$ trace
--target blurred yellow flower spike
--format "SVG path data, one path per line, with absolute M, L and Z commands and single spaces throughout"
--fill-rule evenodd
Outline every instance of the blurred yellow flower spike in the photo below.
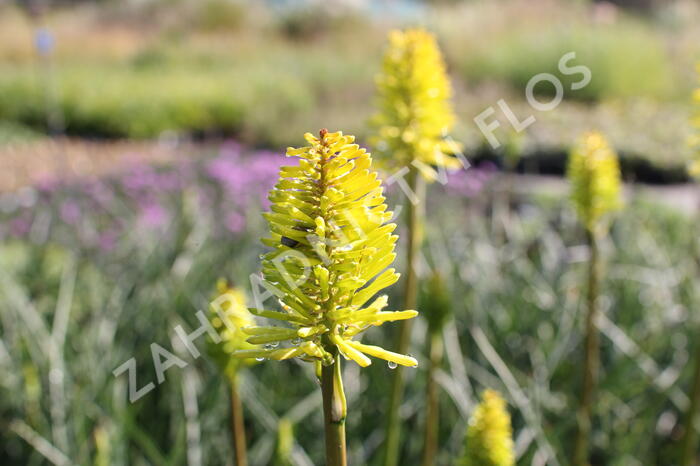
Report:
M 216 298 L 210 303 L 209 316 L 210 322 L 219 335 L 221 340 L 217 343 L 208 338 L 208 353 L 229 379 L 234 376 L 242 361 L 240 359 L 231 357 L 233 352 L 244 349 L 249 350 L 256 349 L 257 345 L 247 342 L 248 335 L 242 330 L 255 325 L 254 316 L 247 310 L 245 293 L 240 289 L 231 287 L 225 279 L 218 279 L 217 284 Z
M 506 403 L 497 391 L 487 390 L 482 393 L 482 401 L 475 409 L 469 421 L 466 438 L 466 447 L 465 454 L 458 464 L 460 466 L 513 466 L 515 463 L 514 446 L 512 438 L 512 430 L 510 417 L 506 408 Z
M 384 58 L 381 74 L 377 77 L 378 105 L 379 111 L 371 121 L 376 134 L 369 140 L 377 150 L 382 164 L 390 170 L 413 164 L 427 180 L 432 181 L 439 175 L 433 167 L 438 166 L 444 169 L 460 169 L 460 161 L 452 156 L 461 149 L 458 143 L 444 139 L 454 126 L 455 118 L 451 103 L 452 90 L 446 71 L 446 67 L 434 36 L 423 29 L 409 29 L 405 31 L 392 31 L 389 36 L 389 46 Z
M 370 154 L 353 142 L 355 137 L 321 130 L 319 138 L 307 133 L 305 137 L 309 145 L 301 148 L 289 148 L 286 156 L 299 158 L 299 165 L 281 168 L 279 181 L 270 193 L 271 212 L 264 214 L 269 224 L 270 236 L 261 241 L 274 250 L 263 256 L 263 277 L 278 298 L 282 311 L 250 309 L 255 315 L 283 322 L 286 326 L 261 326 L 244 328 L 249 343 L 273 345 L 259 349 L 240 350 L 235 353 L 237 357 L 282 360 L 298 357 L 307 361 L 331 364 L 338 353 L 364 367 L 371 363 L 368 355 L 406 366 L 417 366 L 416 359 L 352 340 L 361 332 L 389 321 L 409 319 L 418 315 L 414 310 L 394 312 L 382 311 L 389 304 L 385 295 L 371 299 L 380 291 L 396 282 L 400 276 L 390 267 L 395 257 L 394 249 L 398 237 L 392 233 L 397 225 L 388 223 L 393 214 L 387 211 L 380 180 L 371 168 L 372 160 Z
M 695 160 L 690 163 L 689 168 L 689 174 L 695 178 L 700 178 L 700 160 Z
M 567 176 L 571 185 L 571 198 L 575 209 L 585 227 L 592 233 L 598 233 L 606 230 L 607 225 L 604 220 L 609 213 L 618 210 L 622 207 L 620 171 L 617 156 L 602 134 L 595 132 L 588 132 L 583 135 L 573 148 L 569 156 Z
M 699 180 L 700 180 L 700 87 L 694 91 L 692 98 L 695 110 L 691 123 L 695 130 L 695 133 L 691 136 L 690 143 L 693 153 L 694 158 L 689 165 L 689 172 L 691 176 Z M 698 74 L 700 74 L 700 63 L 697 67 Z

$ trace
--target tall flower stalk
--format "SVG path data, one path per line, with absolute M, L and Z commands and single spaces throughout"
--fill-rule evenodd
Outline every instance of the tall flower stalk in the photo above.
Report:
M 255 349 L 256 345 L 246 342 L 247 336 L 241 329 L 255 324 L 254 318 L 245 305 L 245 295 L 242 290 L 230 286 L 223 278 L 217 282 L 217 296 L 210 306 L 210 322 L 217 332 L 219 337 L 218 343 L 208 339 L 208 350 L 210 355 L 220 368 L 229 382 L 231 415 L 232 439 L 236 466 L 247 466 L 246 435 L 242 403 L 238 392 L 239 372 L 244 362 L 237 358 L 232 358 L 230 353 L 242 349 Z
M 700 344 L 696 344 L 694 359 L 694 370 L 691 388 L 689 396 L 690 400 L 685 416 L 685 428 L 681 448 L 681 466 L 692 466 L 697 459 L 698 439 L 698 425 L 700 421 L 697 416 L 700 409 Z M 691 141 L 691 145 L 696 156 L 689 167 L 689 172 L 696 180 L 700 180 L 700 111 L 696 112 L 693 123 L 697 130 Z M 696 267 L 700 267 L 700 240 L 693 234 L 692 252 L 694 255 Z M 700 110 L 700 88 L 695 90 L 693 97 L 696 108 Z M 700 225 L 700 202 L 698 202 L 696 215 L 698 224 Z M 697 70 L 700 74 L 700 64 Z
M 293 466 L 292 457 L 294 442 L 293 422 L 286 418 L 281 418 L 278 422 L 278 428 L 277 443 L 275 451 L 275 457 L 273 462 L 273 466 Z
M 601 134 L 596 132 L 591 132 L 583 135 L 571 151 L 567 173 L 572 189 L 571 197 L 573 205 L 586 231 L 586 238 L 590 253 L 586 302 L 583 373 L 580 402 L 577 414 L 577 431 L 574 444 L 573 461 L 574 466 L 587 466 L 590 440 L 592 409 L 598 381 L 599 355 L 599 333 L 596 325 L 598 310 L 598 297 L 601 278 L 599 246 L 599 242 L 607 233 L 607 215 L 621 207 L 620 193 L 621 189 L 619 164 L 615 153 Z
M 386 322 L 410 319 L 418 315 L 415 310 L 387 312 L 382 310 L 389 304 L 386 294 L 376 297 L 377 293 L 396 282 L 400 276 L 390 266 L 395 258 L 394 248 L 398 237 L 392 234 L 396 226 L 388 222 L 393 214 L 387 210 L 380 181 L 373 170 L 371 155 L 353 143 L 355 137 L 321 130 L 317 138 L 308 132 L 305 136 L 308 146 L 288 149 L 287 156 L 299 158 L 299 165 L 281 168 L 279 181 L 270 193 L 271 212 L 265 214 L 271 235 L 261 241 L 273 250 L 263 256 L 263 276 L 266 287 L 278 298 L 282 311 L 250 309 L 256 315 L 280 322 L 282 326 L 260 326 L 244 328 L 249 343 L 266 345 L 261 349 L 240 350 L 234 353 L 235 357 L 284 360 L 296 357 L 315 364 L 322 390 L 327 466 L 347 465 L 345 427 L 347 405 L 343 387 L 341 360 L 351 360 L 363 367 L 371 364 L 370 356 L 384 359 L 391 365 L 417 366 L 414 358 L 360 342 L 357 337 L 366 330 Z
M 696 344 L 693 376 L 691 390 L 689 396 L 690 400 L 685 417 L 685 431 L 683 437 L 681 448 L 681 466 L 692 466 L 696 464 L 698 444 L 697 434 L 698 416 L 698 410 L 700 410 L 700 345 Z
M 415 308 L 419 285 L 416 269 L 417 261 L 423 239 L 425 192 L 425 180 L 432 181 L 438 178 L 439 172 L 433 167 L 448 168 L 459 168 L 459 161 L 451 156 L 454 146 L 443 138 L 454 125 L 455 117 L 450 101 L 452 91 L 441 54 L 434 37 L 423 29 L 410 29 L 405 31 L 392 31 L 389 36 L 389 44 L 377 82 L 379 113 L 371 120 L 376 131 L 371 141 L 378 150 L 385 168 L 392 170 L 402 170 L 411 193 L 407 209 L 408 239 L 406 254 L 406 283 L 404 295 L 404 308 Z M 403 399 L 404 383 L 404 372 L 399 369 L 394 373 L 390 402 L 388 407 L 384 466 L 398 465 L 400 433 L 399 410 Z M 397 352 L 404 353 L 408 350 L 412 324 L 408 321 L 401 324 L 396 344 Z
M 442 335 L 445 324 L 451 313 L 451 305 L 449 292 L 444 279 L 440 272 L 435 271 L 427 282 L 426 291 L 424 295 L 425 299 L 420 302 L 428 323 L 428 346 L 429 364 L 426 385 L 426 422 L 424 434 L 424 445 L 422 461 L 423 466 L 433 466 L 438 451 L 439 419 L 439 388 L 436 378 L 436 374 L 443 362 L 444 346 Z

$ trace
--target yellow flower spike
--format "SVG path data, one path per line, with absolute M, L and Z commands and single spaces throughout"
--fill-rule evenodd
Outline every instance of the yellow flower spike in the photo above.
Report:
M 510 417 L 506 408 L 506 404 L 497 391 L 487 389 L 482 395 L 482 401 L 475 409 L 470 419 L 466 437 L 466 448 L 464 456 L 458 464 L 462 466 L 513 466 L 515 462 L 514 449 Z
M 452 156 L 459 147 L 456 143 L 448 144 L 444 137 L 452 130 L 456 118 L 451 104 L 452 90 L 446 71 L 446 67 L 434 36 L 423 29 L 409 29 L 405 31 L 392 31 L 389 36 L 389 46 L 384 58 L 381 74 L 377 78 L 379 113 L 370 121 L 377 132 L 370 141 L 379 150 L 379 154 L 389 169 L 396 169 L 413 164 L 428 181 L 437 179 L 437 173 L 433 167 L 440 166 L 446 169 L 460 168 L 460 162 Z
M 218 279 L 217 284 L 217 295 L 210 305 L 209 314 L 210 322 L 217 332 L 221 340 L 218 344 L 209 338 L 208 343 L 208 352 L 216 363 L 229 378 L 234 376 L 241 363 L 240 359 L 231 357 L 232 352 L 240 350 L 251 350 L 258 347 L 246 341 L 248 337 L 244 329 L 255 325 L 254 317 L 245 306 L 246 297 L 242 290 L 230 286 L 225 279 Z
M 622 208 L 620 172 L 617 156 L 602 134 L 595 132 L 589 132 L 584 134 L 573 148 L 570 154 L 567 171 L 567 176 L 571 185 L 571 198 L 576 211 L 585 227 L 592 233 L 597 233 L 605 229 L 604 219 L 606 215 Z
M 239 350 L 235 355 L 242 358 L 288 359 L 294 357 L 329 364 L 337 353 L 365 367 L 371 363 L 367 355 L 408 366 L 417 366 L 415 358 L 390 352 L 376 346 L 364 345 L 352 339 L 361 332 L 389 321 L 410 319 L 417 315 L 417 311 L 380 312 L 387 304 L 387 296 L 380 296 L 369 305 L 364 306 L 372 297 L 399 279 L 394 269 L 387 269 L 393 261 L 397 237 L 392 234 L 396 225 L 385 223 L 392 217 L 383 203 L 381 182 L 371 168 L 371 155 L 355 144 L 354 137 L 322 130 L 318 138 L 308 133 L 305 137 L 310 146 L 287 149 L 287 155 L 301 158 L 298 166 L 280 169 L 280 179 L 268 197 L 273 200 L 271 212 L 265 216 L 270 226 L 270 237 L 263 241 L 275 250 L 263 257 L 263 276 L 269 286 L 276 288 L 283 312 L 253 309 L 252 313 L 279 321 L 281 325 L 245 328 L 250 343 L 281 343 L 285 348 Z M 319 252 L 319 243 L 325 247 Z
M 692 100 L 695 106 L 695 114 L 691 121 L 692 126 L 695 128 L 695 134 L 691 136 L 690 145 L 693 150 L 694 159 L 688 166 L 689 174 L 697 180 L 700 180 L 700 87 L 693 92 Z M 697 65 L 697 71 L 700 75 L 700 64 Z

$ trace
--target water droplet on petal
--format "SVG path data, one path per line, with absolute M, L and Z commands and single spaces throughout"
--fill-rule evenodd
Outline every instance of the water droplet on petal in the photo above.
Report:
M 392 361 L 389 361 L 388 363 L 388 367 L 391 369 L 396 369 L 397 367 L 397 363 Z
M 417 364 L 413 366 L 407 366 L 412 369 L 416 369 L 418 366 Z M 412 357 L 413 358 L 412 354 L 408 353 L 410 354 L 407 354 L 408 357 Z

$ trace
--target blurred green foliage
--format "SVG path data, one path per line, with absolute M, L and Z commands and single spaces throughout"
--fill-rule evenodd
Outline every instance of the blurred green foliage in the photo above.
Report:
M 243 3 L 227 0 L 206 0 L 198 3 L 195 25 L 198 29 L 206 31 L 232 31 L 242 27 L 246 20 L 246 9 Z
M 656 99 L 683 97 L 677 84 L 679 78 L 670 63 L 662 37 L 646 25 L 631 21 L 621 21 L 613 25 L 581 25 L 561 24 L 538 30 L 530 29 L 511 31 L 485 43 L 483 48 L 463 57 L 458 67 L 467 81 L 486 81 L 496 79 L 506 82 L 515 89 L 525 89 L 529 80 L 535 75 L 541 73 L 552 73 L 563 82 L 566 98 L 581 100 L 598 100 L 644 96 Z M 571 90 L 571 84 L 582 79 L 581 73 L 563 75 L 556 65 L 564 54 L 574 51 L 576 58 L 570 62 L 568 66 L 585 65 L 591 70 L 592 80 L 587 86 L 579 90 Z M 535 94 L 554 95 L 554 87 L 550 84 L 541 84 L 535 88 Z
M 142 56 L 133 68 L 109 66 L 79 66 L 63 68 L 55 78 L 60 83 L 58 105 L 62 109 L 67 133 L 76 135 L 121 138 L 154 138 L 164 131 L 190 132 L 196 134 L 237 134 L 249 131 L 257 134 L 264 128 L 255 126 L 264 123 L 248 117 L 252 114 L 260 115 L 263 108 L 266 116 L 276 117 L 281 127 L 285 115 L 304 113 L 313 105 L 313 98 L 307 87 L 294 78 L 273 82 L 270 74 L 243 68 L 218 68 L 200 69 L 158 65 L 154 55 Z M 14 69 L 2 73 L 0 79 L 0 118 L 19 122 L 40 129 L 45 125 L 45 91 L 30 69 Z M 271 126 L 269 119 L 264 126 Z
M 19 142 L 36 140 L 42 138 L 43 135 L 23 125 L 13 122 L 0 120 L 0 145 Z
M 283 147 L 294 143 L 296 135 L 311 128 L 342 128 L 365 142 L 374 97 L 374 78 L 379 71 L 388 29 L 414 23 L 415 18 L 340 7 L 282 4 L 275 8 L 224 0 L 192 1 L 150 1 L 117 8 L 108 3 L 95 8 L 58 9 L 48 17 L 57 44 L 50 68 L 38 60 L 33 49 L 32 22 L 15 8 L 3 7 L 0 16 L 0 121 L 46 133 L 48 95 L 63 115 L 67 135 L 109 138 L 156 138 L 165 130 L 198 137 L 232 136 L 256 146 Z M 620 10 L 601 20 L 589 2 L 530 3 L 516 0 L 500 6 L 486 2 L 462 2 L 424 6 L 427 27 L 437 34 L 454 85 L 458 123 L 453 136 L 475 152 L 481 139 L 472 118 L 502 97 L 521 119 L 532 113 L 538 122 L 514 139 L 499 109 L 500 128 L 496 131 L 511 161 L 527 155 L 546 172 L 561 173 L 569 143 L 582 131 L 603 126 L 624 162 L 648 171 L 647 181 L 683 181 L 683 171 L 688 159 L 688 96 L 696 80 L 691 68 L 700 50 L 692 19 L 700 13 L 667 7 L 662 15 L 639 18 Z M 533 75 L 549 71 L 563 80 L 566 100 L 553 112 L 536 112 L 524 101 L 525 86 Z M 592 70 L 592 82 L 582 90 L 570 91 L 569 84 L 581 75 L 562 75 L 556 68 L 562 54 L 572 51 L 577 55 L 568 65 L 585 65 Z M 553 93 L 551 84 L 541 83 L 534 91 L 545 95 Z M 504 156 L 491 150 L 490 157 Z M 660 172 L 674 170 L 672 177 Z

